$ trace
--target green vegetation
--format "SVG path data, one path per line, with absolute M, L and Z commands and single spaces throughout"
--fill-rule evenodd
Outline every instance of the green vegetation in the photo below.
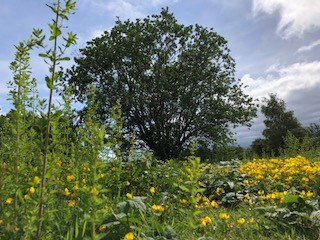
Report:
M 72 86 L 77 100 L 86 103 L 88 92 L 92 83 L 96 88 L 96 99 L 98 106 L 97 115 L 105 122 L 110 122 L 110 109 L 120 100 L 124 117 L 124 122 L 123 126 L 126 133 L 135 134 L 158 158 L 164 160 L 178 157 L 182 150 L 186 150 L 193 140 L 201 140 L 209 146 L 230 142 L 230 127 L 246 124 L 255 116 L 256 110 L 251 98 L 244 93 L 240 81 L 234 77 L 235 63 L 229 53 L 226 40 L 211 29 L 207 29 L 198 25 L 182 26 L 167 9 L 163 9 L 160 15 L 153 15 L 142 20 L 133 21 L 128 20 L 124 22 L 118 20 L 110 32 L 105 32 L 102 36 L 90 41 L 84 49 L 80 49 L 80 57 L 75 59 L 76 65 L 68 70 L 64 82 L 64 86 Z
M 137 149 L 135 135 L 126 138 L 128 143 L 122 142 L 126 133 L 124 114 L 121 101 L 117 101 L 110 109 L 110 123 L 106 126 L 101 120 L 98 113 L 97 90 L 93 86 L 89 87 L 87 95 L 87 108 L 81 122 L 75 126 L 73 122 L 75 114 L 71 107 L 72 89 L 66 89 L 60 106 L 53 106 L 52 98 L 62 74 L 57 68 L 60 62 L 69 59 L 65 55 L 65 50 L 75 43 L 76 37 L 73 33 L 63 33 L 63 23 L 75 9 L 75 2 L 68 1 L 57 1 L 49 6 L 56 17 L 49 26 L 51 35 L 47 38 L 37 28 L 28 40 L 20 43 L 16 46 L 17 52 L 11 66 L 14 76 L 11 86 L 11 99 L 14 107 L 7 115 L 0 118 L 0 239 L 42 239 L 46 240 L 67 239 L 122 239 L 126 240 L 141 239 L 279 239 L 318 239 L 320 234 L 320 223 L 319 190 L 320 172 L 319 149 L 314 145 L 317 140 L 318 129 L 315 124 L 309 130 L 314 137 L 300 141 L 291 135 L 286 136 L 281 153 L 283 158 L 259 159 L 250 159 L 242 152 L 242 160 L 232 159 L 242 149 L 222 146 L 209 153 L 205 148 L 199 151 L 197 143 L 190 145 L 190 154 L 180 161 L 167 159 L 158 160 L 151 153 Z M 43 49 L 43 53 L 39 54 L 49 65 L 49 73 L 45 80 L 49 89 L 48 102 L 39 99 L 36 89 L 36 82 L 31 76 L 31 68 L 29 62 L 30 52 L 35 48 Z M 196 157 L 197 153 L 203 153 L 203 159 Z M 123 152 L 123 144 L 131 146 Z M 210 157 L 211 152 L 215 158 L 214 162 Z

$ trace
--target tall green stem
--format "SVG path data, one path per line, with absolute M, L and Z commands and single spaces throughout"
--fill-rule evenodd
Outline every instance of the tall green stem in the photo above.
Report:
M 49 99 L 47 117 L 47 122 L 45 136 L 45 144 L 43 160 L 42 171 L 41 179 L 40 194 L 38 213 L 38 218 L 37 235 L 37 239 L 40 240 L 41 236 L 43 220 L 44 206 L 43 208 L 44 202 L 44 196 L 45 192 L 46 178 L 48 159 L 49 146 L 50 128 L 51 115 L 52 105 L 53 91 L 53 87 L 51 87 L 50 90 L 49 95 Z M 51 76 L 52 85 L 54 85 L 54 81 L 56 72 L 55 72 L 57 61 L 56 59 L 53 59 L 52 63 Z M 60 1 L 58 0 L 57 6 L 58 12 L 57 10 L 55 21 L 54 23 L 56 28 L 58 28 L 59 13 L 60 5 Z M 53 53 L 55 55 L 57 51 L 57 48 L 58 36 L 55 36 L 54 40 Z

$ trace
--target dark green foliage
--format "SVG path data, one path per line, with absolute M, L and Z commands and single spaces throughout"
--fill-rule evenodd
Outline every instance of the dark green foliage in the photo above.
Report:
M 220 143 L 230 140 L 230 127 L 242 124 L 247 124 L 255 114 L 255 108 L 251 98 L 243 93 L 241 84 L 234 76 L 235 63 L 229 54 L 226 40 L 211 29 L 204 28 L 198 25 L 192 26 L 185 26 L 177 23 L 173 15 L 169 13 L 167 9 L 163 9 L 160 15 L 156 15 L 132 22 L 128 20 L 124 22 L 117 20 L 116 24 L 111 31 L 89 42 L 86 48 L 80 50 L 81 56 L 75 59 L 76 65 L 66 72 L 64 86 L 72 86 L 77 99 L 82 102 L 86 102 L 90 84 L 94 84 L 96 88 L 96 98 L 99 105 L 98 112 L 104 122 L 108 122 L 110 109 L 120 100 L 124 117 L 124 129 L 129 133 L 136 132 L 138 138 L 144 142 L 155 154 L 160 159 L 177 158 L 179 154 L 191 140 L 201 138 L 214 143 Z
M 300 123 L 294 115 L 293 111 L 286 111 L 285 101 L 277 98 L 276 94 L 270 94 L 269 99 L 265 98 L 264 103 L 261 108 L 262 113 L 265 115 L 266 119 L 264 123 L 266 127 L 263 131 L 263 135 L 266 139 L 255 140 L 253 147 L 260 153 L 264 151 L 267 153 L 277 156 L 279 155 L 280 148 L 283 148 L 284 144 L 284 137 L 290 133 L 300 139 L 301 139 L 305 136 Z
M 313 145 L 314 146 L 315 146 L 319 145 L 320 141 L 320 123 L 316 124 L 317 123 L 311 123 L 313 124 L 309 124 L 311 125 L 305 128 L 305 130 L 307 135 L 310 139 Z

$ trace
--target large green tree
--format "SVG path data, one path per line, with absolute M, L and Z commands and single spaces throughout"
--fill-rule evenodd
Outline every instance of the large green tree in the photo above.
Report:
M 304 137 L 304 133 L 300 123 L 294 115 L 294 111 L 287 111 L 286 106 L 284 101 L 278 98 L 276 94 L 270 94 L 269 97 L 264 99 L 264 103 L 261 108 L 261 112 L 265 115 L 266 119 L 263 121 L 266 127 L 263 131 L 264 136 L 267 144 L 266 149 L 271 152 L 271 151 L 276 155 L 278 155 L 280 150 L 284 145 L 284 137 L 290 133 L 294 136 L 300 139 Z
M 82 102 L 86 102 L 91 83 L 96 87 L 96 99 L 99 106 L 98 113 L 104 121 L 108 121 L 110 108 L 120 99 L 124 116 L 124 128 L 129 132 L 136 132 L 138 138 L 144 142 L 160 159 L 167 159 L 177 157 L 186 144 L 192 140 L 202 138 L 214 143 L 226 141 L 230 136 L 230 127 L 242 124 L 248 124 L 255 114 L 255 107 L 250 97 L 243 93 L 241 83 L 234 77 L 235 63 L 229 53 L 226 40 L 211 29 L 197 25 L 191 26 L 185 26 L 178 23 L 173 15 L 164 8 L 159 15 L 153 15 L 141 20 L 123 22 L 118 19 L 111 31 L 106 31 L 103 35 L 88 42 L 86 47 L 80 50 L 80 56 L 75 59 L 75 65 L 67 71 L 64 84 L 73 87 L 77 99 Z

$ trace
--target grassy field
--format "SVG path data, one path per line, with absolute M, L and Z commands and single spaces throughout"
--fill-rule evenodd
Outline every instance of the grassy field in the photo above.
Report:
M 115 160 L 109 163 L 99 157 L 92 163 L 58 158 L 50 164 L 45 195 L 44 234 L 43 239 L 208 239 L 318 239 L 320 213 L 318 203 L 320 167 L 320 162 L 307 159 L 301 156 L 283 159 L 258 159 L 242 162 L 234 160 L 213 164 L 200 162 L 199 158 L 191 157 L 186 161 L 157 162 L 149 157 L 143 155 L 140 159 L 123 162 Z M 33 239 L 36 230 L 40 180 L 38 167 L 18 167 L 19 186 L 14 185 L 14 180 L 8 176 L 12 169 L 8 163 L 1 162 L 1 186 L 0 239 Z

